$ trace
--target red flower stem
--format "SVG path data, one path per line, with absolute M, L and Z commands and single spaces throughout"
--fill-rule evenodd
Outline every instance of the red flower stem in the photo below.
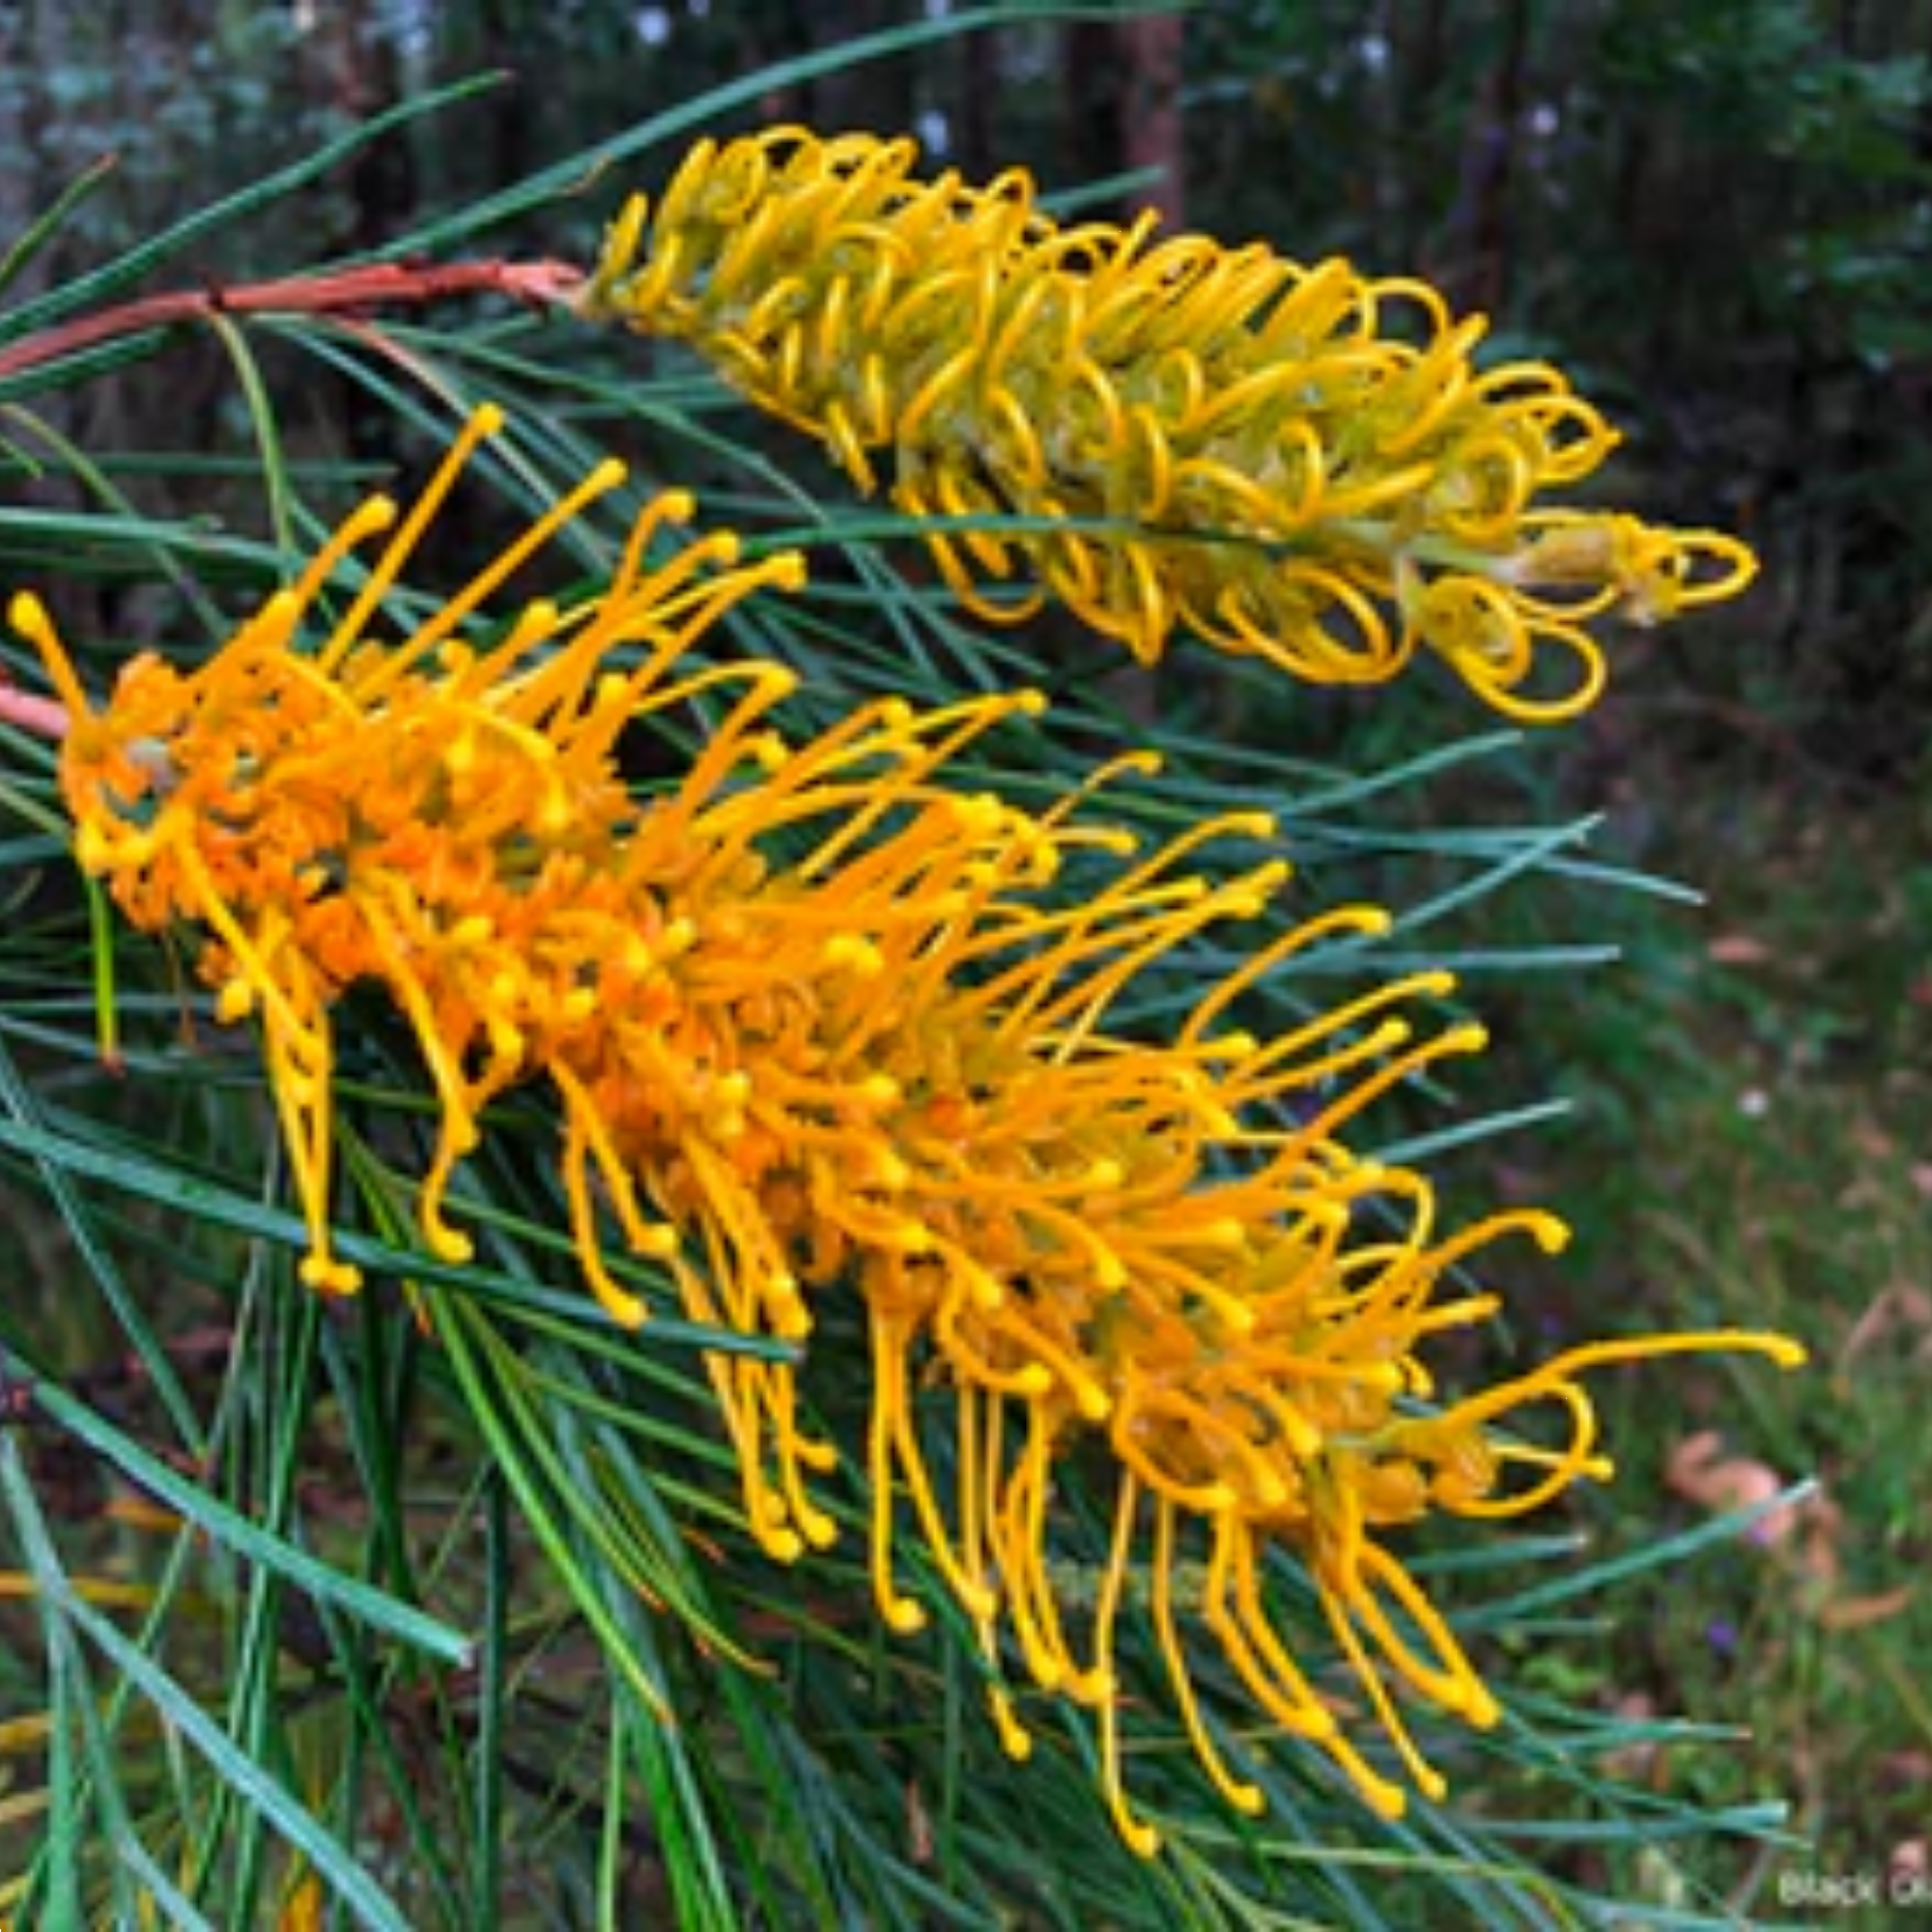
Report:
M 101 343 L 145 330 L 223 315 L 341 313 L 395 304 L 422 304 L 476 293 L 496 293 L 535 305 L 560 305 L 584 277 L 581 269 L 559 261 L 510 262 L 496 260 L 454 264 L 379 264 L 325 274 L 167 293 L 136 299 L 45 330 L 0 349 L 0 380 Z
M 0 681 L 0 724 L 11 724 L 31 734 L 55 742 L 64 740 L 71 724 L 65 707 L 58 701 L 24 692 Z

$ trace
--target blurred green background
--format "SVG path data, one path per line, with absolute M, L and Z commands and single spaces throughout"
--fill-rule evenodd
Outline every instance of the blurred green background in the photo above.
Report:
M 1162 173 L 1115 198 L 1149 199 L 1232 242 L 1261 237 L 1291 256 L 1344 252 L 1376 273 L 1417 272 L 1493 320 L 1499 348 L 1552 355 L 1632 433 L 1615 489 L 1641 507 L 1738 528 L 1766 552 L 1766 582 L 1726 637 L 1701 624 L 1656 668 L 1627 651 L 1626 694 L 1674 744 L 1804 761 L 1807 776 L 1864 787 L 1914 768 L 1931 682 L 1932 313 L 1923 293 L 1932 242 L 1931 0 L 1209 0 L 1181 16 L 1005 25 L 760 93 L 736 118 L 917 132 L 935 160 L 979 179 L 1022 164 L 1062 191 L 1145 166 Z M 431 209 L 470 203 L 640 117 L 777 62 L 964 9 L 939 0 L 688 0 L 684 5 L 398 0 L 266 6 L 186 1 L 82 9 L 27 3 L 0 12 L 0 225 L 14 230 L 104 155 L 115 170 L 38 272 L 56 275 L 308 152 L 344 127 L 444 82 L 500 69 L 506 86 L 372 148 L 305 203 L 270 262 L 258 234 L 210 246 L 204 275 L 260 275 L 384 243 Z M 584 182 L 577 233 L 545 212 L 502 231 L 505 251 L 579 252 L 631 184 Z M 169 381 L 99 393 L 89 407 L 164 412 L 171 434 L 221 428 L 176 361 Z M 1621 763 L 1634 718 L 1625 709 L 1604 723 L 1603 759 Z

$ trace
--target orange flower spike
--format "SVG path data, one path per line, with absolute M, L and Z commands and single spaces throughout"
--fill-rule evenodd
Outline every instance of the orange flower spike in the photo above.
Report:
M 274 1088 L 311 1241 L 303 1278 L 318 1288 L 346 1293 L 358 1283 L 358 1271 L 333 1257 L 327 1208 L 332 1148 L 332 1040 L 326 1001 L 299 948 L 292 942 L 289 913 L 270 896 L 265 901 L 243 856 L 245 834 L 225 834 L 205 848 L 198 836 L 202 809 L 233 810 L 246 820 L 254 816 L 224 777 L 233 756 L 224 748 L 239 733 L 253 734 L 264 698 L 303 696 L 266 660 L 299 616 L 300 598 L 280 592 L 221 658 L 187 678 L 147 657 L 128 665 L 109 707 L 95 711 L 43 606 L 29 594 L 15 597 L 9 615 L 39 651 L 74 724 L 63 748 L 62 786 L 76 826 L 76 856 L 89 872 L 106 877 L 129 916 L 152 927 L 197 920 L 215 934 L 205 959 L 222 987 L 218 1015 L 229 1022 L 259 1010 L 268 1031 Z M 135 810 L 152 796 L 157 803 L 146 824 Z M 272 728 L 257 743 L 272 753 Z M 196 762 L 177 762 L 185 747 Z
M 526 611 L 504 642 L 480 660 L 453 635 L 508 574 L 622 474 L 604 465 L 395 648 L 367 643 L 364 633 L 475 445 L 500 426 L 497 411 L 481 409 L 399 528 L 394 505 L 379 497 L 354 512 L 289 590 L 276 593 L 209 664 L 185 677 L 149 660 L 129 666 L 108 709 L 93 710 L 43 610 L 25 596 L 12 613 L 42 654 L 74 722 L 62 760 L 79 853 L 143 925 L 187 921 L 210 934 L 200 964 L 221 989 L 220 1017 L 260 1016 L 311 1242 L 307 1277 L 336 1290 L 355 1285 L 329 1246 L 332 1049 L 327 1008 L 351 979 L 383 980 L 419 1040 L 440 1103 L 440 1142 L 419 1207 L 426 1238 L 447 1260 L 465 1259 L 469 1245 L 442 1217 L 440 1202 L 456 1162 L 474 1146 L 482 1105 L 589 1015 L 592 1000 L 562 961 L 610 952 L 600 929 L 539 963 L 549 921 L 574 916 L 523 876 L 500 877 L 497 840 L 565 838 L 575 850 L 608 852 L 621 797 L 601 758 L 614 730 L 609 683 L 587 745 L 536 729 L 579 698 L 597 660 L 619 643 L 649 637 L 674 660 L 692 625 L 761 583 L 796 582 L 796 559 L 775 558 L 715 588 L 694 582 L 694 572 L 730 547 L 696 545 L 697 557 L 645 572 L 639 558 L 651 529 L 690 506 L 675 500 L 642 522 L 615 595 L 538 668 L 532 654 L 572 623 L 541 604 Z M 298 630 L 326 582 L 355 547 L 393 529 L 360 592 L 313 659 L 297 654 Z M 626 1316 L 638 1308 L 603 1276 L 600 1285 Z M 466 1065 L 478 1035 L 489 1046 L 478 1073 Z M 635 1243 L 653 1252 L 662 1235 L 632 1230 Z
M 1241 1029 L 1235 1005 L 1304 945 L 1383 927 L 1374 909 L 1350 907 L 1262 946 L 1204 995 L 1167 1045 L 1112 1037 L 1106 1018 L 1133 982 L 1216 922 L 1259 917 L 1286 875 L 1272 860 L 1216 881 L 1194 869 L 1207 841 L 1270 836 L 1251 813 L 1209 820 L 1149 853 L 1085 810 L 1100 785 L 1150 761 L 1130 754 L 1036 813 L 949 784 L 962 754 L 989 728 L 1039 705 L 1029 692 L 921 712 L 889 698 L 794 747 L 771 726 L 792 674 L 760 662 L 686 667 L 693 639 L 752 590 L 797 581 L 792 558 L 740 564 L 730 540 L 702 538 L 654 565 L 653 538 L 690 510 L 675 497 L 641 519 L 608 591 L 569 611 L 532 604 L 488 645 L 459 635 L 510 571 L 617 478 L 607 466 L 395 646 L 363 636 L 458 472 L 459 454 L 402 523 L 381 502 L 357 514 L 304 575 L 192 676 L 131 666 L 112 705 L 95 713 L 38 606 L 14 607 L 75 720 L 62 772 L 81 853 L 142 925 L 198 924 L 222 1020 L 257 1016 L 310 1237 L 309 1279 L 353 1287 L 330 1246 L 331 1006 L 354 980 L 380 983 L 416 1037 L 439 1102 L 439 1141 L 418 1207 L 426 1241 L 450 1260 L 468 1251 L 442 1198 L 504 1087 L 548 1076 L 562 1104 L 561 1183 L 585 1281 L 620 1322 L 647 1313 L 605 1245 L 611 1236 L 668 1274 L 691 1319 L 753 1338 L 807 1339 L 818 1295 L 844 1288 L 866 1301 L 871 1335 L 871 1573 L 883 1618 L 897 1629 L 921 1620 L 901 1538 L 915 1533 L 976 1632 L 1006 1748 L 1027 1741 L 997 1676 L 1004 1634 L 1039 1687 L 1098 1709 L 1107 1803 L 1137 1850 L 1157 1839 L 1126 1798 L 1115 1638 L 1145 1508 L 1154 1510 L 1152 1614 L 1174 1698 L 1208 1776 L 1240 1807 L 1253 1790 L 1217 1754 L 1191 1670 L 1174 1559 L 1190 1534 L 1210 1548 L 1202 1630 L 1264 1712 L 1321 1749 L 1378 1809 L 1402 1797 L 1343 1737 L 1267 1618 L 1258 1553 L 1272 1539 L 1305 1551 L 1344 1651 L 1415 1786 L 1436 1789 L 1393 1698 L 1402 1690 L 1471 1722 L 1493 1709 L 1445 1625 L 1376 1534 L 1430 1512 L 1509 1515 L 1605 1468 L 1579 1375 L 1602 1364 L 1682 1348 L 1790 1346 L 1728 1333 L 1597 1345 L 1431 1412 L 1423 1343 L 1493 1313 L 1492 1295 L 1438 1292 L 1449 1267 L 1514 1225 L 1553 1241 L 1548 1217 L 1499 1216 L 1435 1245 L 1428 1180 L 1355 1157 L 1337 1136 L 1379 1092 L 1481 1036 L 1463 1027 L 1417 1039 L 1405 1009 L 1446 980 L 1417 974 L 1269 1038 Z M 789 1364 L 718 1352 L 707 1359 L 753 1535 L 781 1561 L 831 1541 L 836 1525 L 810 1493 L 833 1452 L 801 1429 Z M 1084 1663 L 1073 1656 L 1048 1506 L 1056 1464 L 1085 1441 L 1116 1468 L 1116 1533 Z M 723 712 L 683 779 L 634 802 L 612 757 L 624 723 L 686 706 Z M 307 610 L 351 549 L 396 528 L 320 660 L 296 649 Z M 1320 378 L 1336 394 L 1376 378 L 1373 316 L 1346 308 Z M 1510 1410 L 1545 1400 L 1568 1411 L 1570 1444 L 1545 1453 L 1492 1435 Z M 923 1380 L 953 1391 L 958 1453 L 931 1460 L 912 1406 Z M 1204 412 L 1208 389 L 1186 379 L 1117 402 L 1121 436 L 1157 411 Z M 1236 273 L 1181 251 L 1218 328 L 1237 329 Z M 1154 326 L 1160 304 L 1122 280 L 1104 296 L 1121 331 Z M 1282 1124 L 1280 1101 L 1321 1088 L 1314 1117 Z M 1077 857 L 1081 896 L 1046 895 Z M 1513 1465 L 1533 1472 L 1527 1490 L 1495 1493 Z M 934 413 L 970 405 L 942 383 Z M 801 373 L 823 345 L 799 337 Z

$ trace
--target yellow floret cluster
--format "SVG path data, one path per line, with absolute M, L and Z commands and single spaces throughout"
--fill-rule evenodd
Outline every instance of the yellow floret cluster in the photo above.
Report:
M 1159 238 L 1155 219 L 1063 226 L 1044 213 L 1023 170 L 976 187 L 952 173 L 923 180 L 913 142 L 783 128 L 694 149 L 655 205 L 636 197 L 613 228 L 579 312 L 689 343 L 759 407 L 814 435 L 865 492 L 883 486 L 916 519 L 959 601 L 993 622 L 1027 622 L 1051 598 L 1149 663 L 1184 632 L 1318 683 L 1381 683 L 1428 649 L 1499 711 L 1531 723 L 1576 715 L 1599 695 L 1605 663 L 1589 626 L 1610 616 L 1648 625 L 1743 590 L 1756 569 L 1748 548 L 1723 533 L 1653 526 L 1629 514 L 1552 501 L 1593 473 L 1617 440 L 1600 413 L 1547 362 L 1477 363 L 1484 320 L 1455 317 L 1425 282 L 1365 277 L 1340 259 L 1304 267 L 1259 243 L 1233 249 L 1200 234 Z

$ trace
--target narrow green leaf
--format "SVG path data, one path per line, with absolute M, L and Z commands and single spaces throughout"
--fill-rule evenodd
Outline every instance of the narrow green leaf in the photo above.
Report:
M 234 1743 L 182 1686 L 111 1623 L 76 1598 L 64 1605 L 67 1617 L 208 1761 L 218 1776 L 302 1855 L 368 1932 L 411 1932 L 406 1918 L 351 1849 L 334 1836 L 280 1782 Z
M 135 1485 L 245 1562 L 267 1568 L 311 1595 L 326 1600 L 408 1645 L 461 1667 L 473 1659 L 473 1639 L 423 1612 L 336 1571 L 328 1564 L 253 1523 L 183 1476 L 51 1381 L 33 1378 L 17 1357 L 10 1356 L 0 1367 L 30 1383 L 35 1406 L 54 1423 L 123 1472 Z

